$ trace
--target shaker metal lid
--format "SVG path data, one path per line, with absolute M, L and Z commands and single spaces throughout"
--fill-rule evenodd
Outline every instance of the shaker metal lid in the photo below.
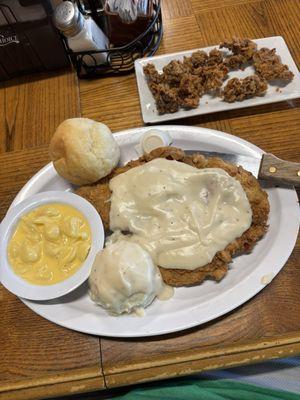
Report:
M 64 36 L 73 36 L 80 32 L 83 27 L 84 23 L 84 19 L 78 8 L 76 4 L 71 1 L 64 1 L 57 6 L 54 12 L 53 19 L 54 25 L 66 35 Z

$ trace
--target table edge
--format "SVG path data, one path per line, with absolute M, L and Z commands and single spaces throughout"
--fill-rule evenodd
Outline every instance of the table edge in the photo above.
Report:
M 151 361 L 121 368 L 106 368 L 103 364 L 103 372 L 107 388 L 112 388 L 125 385 L 129 385 L 158 380 L 166 379 L 198 373 L 203 371 L 220 369 L 266 361 L 273 359 L 294 356 L 300 353 L 300 330 L 293 334 L 285 335 L 278 338 L 272 338 L 246 344 L 240 344 L 223 349 L 215 349 L 195 352 L 181 356 L 165 358 L 155 363 Z
M 0 388 L 0 400 L 32 400 L 41 398 L 84 393 L 135 384 L 166 379 L 198 373 L 205 371 L 231 367 L 266 361 L 271 359 L 288 357 L 300 354 L 300 330 L 292 334 L 284 335 L 279 338 L 266 338 L 260 341 L 235 345 L 224 349 L 215 349 L 195 352 L 176 357 L 172 356 L 159 360 L 146 362 L 124 367 L 107 368 L 103 367 L 103 371 L 91 370 L 87 372 L 65 374 L 31 380 L 18 381 Z

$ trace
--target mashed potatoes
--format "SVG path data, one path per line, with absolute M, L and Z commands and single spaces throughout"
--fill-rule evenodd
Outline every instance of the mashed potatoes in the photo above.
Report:
M 92 300 L 106 309 L 110 314 L 117 315 L 124 313 L 130 313 L 137 310 L 146 308 L 153 300 L 165 290 L 165 285 L 162 280 L 159 270 L 154 264 L 149 253 L 139 245 L 123 239 L 119 239 L 115 242 L 107 245 L 107 247 L 97 255 L 89 278 L 90 294 Z

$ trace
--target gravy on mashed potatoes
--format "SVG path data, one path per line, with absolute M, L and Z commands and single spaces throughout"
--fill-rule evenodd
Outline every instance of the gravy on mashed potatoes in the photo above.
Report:
M 118 315 L 124 313 L 139 312 L 143 315 L 143 310 L 157 297 L 161 300 L 166 300 L 173 296 L 173 289 L 164 284 L 159 270 L 153 261 L 149 253 L 136 243 L 127 240 L 126 236 L 117 234 L 109 239 L 105 248 L 96 256 L 89 279 L 90 291 L 90 295 L 92 300 L 103 307 L 112 315 Z

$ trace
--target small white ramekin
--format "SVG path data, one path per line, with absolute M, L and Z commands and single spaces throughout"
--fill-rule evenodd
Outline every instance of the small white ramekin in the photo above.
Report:
M 149 129 L 149 131 L 145 132 L 142 136 L 140 142 L 135 148 L 138 154 L 140 155 L 149 153 L 153 150 L 159 147 L 164 147 L 168 146 L 172 143 L 172 139 L 170 135 L 167 131 L 164 131 L 156 129 Z
M 0 252 L 1 256 L 0 263 L 0 281 L 9 291 L 20 297 L 32 300 L 48 300 L 62 296 L 72 291 L 84 282 L 89 276 L 95 256 L 103 247 L 104 241 L 104 231 L 102 221 L 96 209 L 85 199 L 73 193 L 61 191 L 48 191 L 37 194 L 26 199 L 19 203 L 11 209 L 9 211 L 3 220 L 0 226 Z M 15 274 L 8 260 L 7 251 L 7 246 L 12 235 L 21 216 L 31 211 L 37 207 L 49 203 L 62 203 L 72 206 L 82 213 L 89 223 L 91 231 L 91 247 L 88 256 L 76 273 L 63 281 L 52 285 L 38 285 L 32 284 Z

